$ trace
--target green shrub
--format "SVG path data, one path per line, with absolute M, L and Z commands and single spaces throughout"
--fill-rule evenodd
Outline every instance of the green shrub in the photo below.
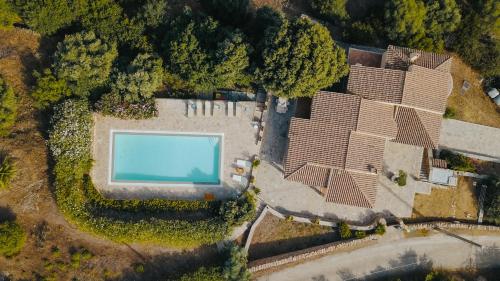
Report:
M 352 232 L 349 227 L 348 224 L 342 221 L 340 222 L 339 222 L 338 226 L 341 239 L 350 239 L 352 236 Z
M 249 281 L 251 276 L 251 275 L 247 268 L 247 255 L 246 250 L 236 245 L 232 245 L 229 250 L 229 257 L 225 263 L 223 269 L 223 275 L 226 281 Z
M 385 225 L 379 223 L 378 225 L 377 223 L 377 225 L 374 232 L 379 235 L 381 235 L 385 234 L 386 230 L 386 229 Z
M 259 159 L 255 159 L 252 163 L 252 167 L 255 168 L 256 168 L 260 165 L 261 161 Z
M 177 280 L 182 281 L 226 281 L 226 280 L 222 274 L 222 269 L 219 267 L 213 267 L 209 268 L 201 267 L 196 270 L 196 271 L 191 273 L 185 274 L 179 279 Z
M 402 187 L 405 186 L 406 186 L 407 179 L 407 175 L 404 171 L 400 170 L 399 169 L 397 180 L 396 179 L 398 186 Z
M 144 265 L 142 263 L 138 263 L 133 265 L 134 272 L 139 273 L 144 273 L 145 271 Z
M 113 89 L 112 91 L 103 95 L 96 105 L 96 109 L 104 115 L 107 116 L 112 116 L 123 119 L 148 119 L 157 116 L 157 111 L 154 99 L 145 99 L 138 102 L 132 103 L 125 101 L 124 96 Z
M 0 189 L 5 189 L 9 188 L 10 184 L 16 173 L 16 169 L 14 164 L 12 160 L 6 153 L 2 152 L 0 152 Z
M 289 215 L 285 216 L 285 221 L 288 222 L 293 222 L 294 221 L 294 217 L 292 215 Z
M 5 83 L 4 81 L 0 76 L 0 137 L 8 135 L 15 122 L 17 114 L 17 99 L 15 95 L 14 90 Z
M 448 168 L 454 170 L 468 172 L 476 172 L 476 169 L 471 159 L 461 154 L 452 152 L 453 151 L 445 150 L 441 150 L 440 154 L 440 158 L 445 159 L 448 165 Z
M 456 114 L 456 110 L 455 109 L 450 107 L 446 107 L 445 113 L 444 113 L 443 117 L 447 119 L 454 118 Z
M 343 21 L 349 18 L 346 8 L 346 4 L 347 0 L 311 0 L 311 8 L 321 16 L 325 17 L 326 19 Z
M 254 187 L 253 190 L 256 195 L 260 194 L 261 193 L 261 189 L 257 187 Z
M 13 8 L 7 0 L 0 0 L 0 30 L 7 29 L 9 29 L 13 27 L 14 23 L 21 21 L 21 20 Z
M 11 257 L 18 254 L 21 250 L 26 240 L 26 236 L 24 231 L 21 226 L 14 222 L 7 221 L 0 224 L 0 254 L 7 257 Z
M 53 258 L 56 258 L 60 256 L 61 255 L 61 251 L 60 250 L 57 246 L 53 246 L 51 249 L 51 253 Z
M 355 230 L 355 236 L 357 239 L 361 239 L 366 237 L 366 232 L 361 230 L 357 230 L 356 232 Z
M 94 255 L 88 250 L 87 249 L 83 249 L 82 251 L 81 249 L 81 259 L 83 260 L 87 260 L 91 259 Z
M 320 218 L 318 217 L 314 217 L 316 218 L 312 218 L 311 221 L 313 224 L 319 225 L 320 223 Z

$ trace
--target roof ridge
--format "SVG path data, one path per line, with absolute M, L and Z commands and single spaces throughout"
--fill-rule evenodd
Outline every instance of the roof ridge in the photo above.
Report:
M 431 143 L 432 143 L 435 148 L 436 146 L 433 141 L 429 133 L 429 129 L 422 120 L 422 118 L 417 109 L 411 109 L 414 110 L 416 115 L 417 115 L 418 120 L 423 127 L 426 134 L 426 136 L 430 142 Z
M 358 173 L 356 172 L 351 172 L 346 170 L 346 171 L 352 179 L 354 181 L 355 185 L 357 188 L 361 193 L 369 205 L 373 208 L 374 206 L 369 198 L 365 193 L 362 188 L 360 188 L 359 184 L 356 180 L 352 175 L 351 173 Z M 368 174 L 371 175 L 375 175 L 373 174 Z
M 428 132 L 428 128 L 424 125 L 420 116 L 417 111 L 417 109 L 410 107 L 398 107 L 398 111 L 404 109 L 402 108 L 410 110 L 410 112 L 416 116 L 417 126 L 419 126 L 424 129 L 422 130 L 424 133 L 424 137 L 426 140 L 426 142 L 432 144 L 433 148 L 435 147 L 434 143 L 431 138 Z

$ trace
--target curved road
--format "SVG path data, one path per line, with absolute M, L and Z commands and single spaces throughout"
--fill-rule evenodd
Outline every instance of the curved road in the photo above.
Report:
M 383 276 L 397 272 L 411 270 L 419 267 L 434 266 L 448 268 L 478 267 L 480 268 L 500 266 L 500 235 L 490 236 L 474 236 L 464 235 L 462 236 L 482 245 L 482 249 L 453 237 L 442 234 L 437 234 L 425 237 L 392 240 L 388 239 L 380 240 L 377 244 L 349 252 L 330 255 L 292 267 L 258 278 L 259 281 L 321 281 L 354 280 L 369 276 Z

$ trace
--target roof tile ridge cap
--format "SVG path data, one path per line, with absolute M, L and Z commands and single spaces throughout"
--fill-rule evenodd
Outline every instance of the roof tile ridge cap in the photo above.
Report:
M 367 196 L 359 186 L 358 182 L 356 180 L 351 173 L 358 173 L 360 172 L 355 171 L 351 171 L 345 170 L 345 171 L 351 179 L 355 184 L 356 189 L 362 194 L 364 199 L 368 205 L 372 208 L 374 207 L 374 202 L 372 205 L 372 203 Z M 361 174 L 365 174 L 367 173 L 359 173 Z M 372 175 L 374 174 L 369 174 Z

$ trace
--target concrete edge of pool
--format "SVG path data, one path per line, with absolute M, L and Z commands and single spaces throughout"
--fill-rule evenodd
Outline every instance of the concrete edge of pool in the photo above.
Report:
M 109 132 L 109 143 L 110 147 L 109 151 L 108 172 L 107 184 L 111 186 L 123 186 L 162 187 L 188 187 L 199 188 L 222 187 L 223 185 L 222 181 L 224 169 L 223 165 L 224 159 L 224 133 L 191 132 L 181 132 L 158 130 L 137 130 L 115 129 L 111 129 Z M 150 135 L 173 136 L 191 136 L 195 137 L 206 136 L 210 136 L 219 138 L 219 148 L 218 171 L 218 184 L 209 183 L 165 181 L 143 180 L 145 181 L 137 180 L 117 180 L 113 179 L 114 159 L 115 144 L 114 140 L 115 134 Z

